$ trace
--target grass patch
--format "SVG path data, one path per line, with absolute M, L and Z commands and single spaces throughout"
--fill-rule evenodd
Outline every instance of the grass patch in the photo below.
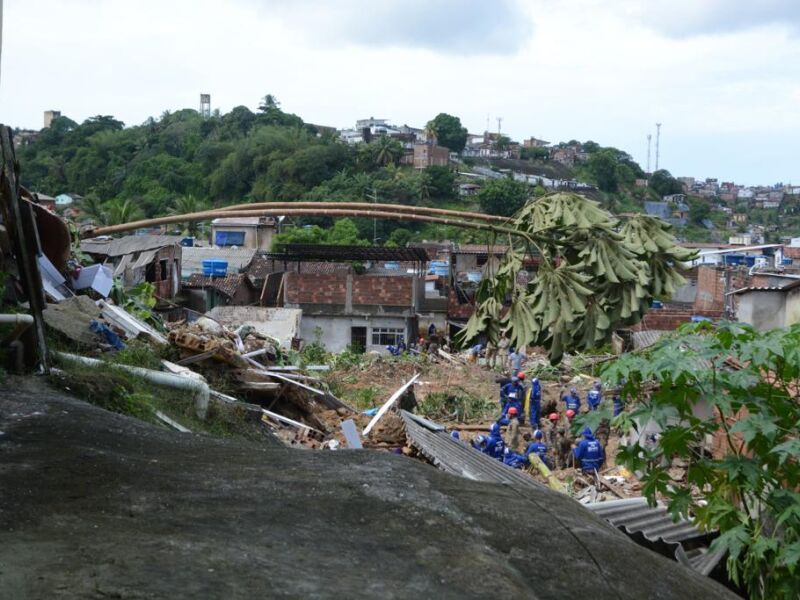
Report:
M 88 402 L 107 410 L 139 419 L 172 430 L 156 417 L 156 411 L 160 411 L 194 432 L 202 432 L 218 437 L 235 437 L 261 441 L 270 436 L 259 420 L 254 420 L 242 405 L 226 404 L 210 401 L 205 421 L 195 415 L 195 399 L 190 392 L 153 385 L 141 378 L 109 364 L 108 368 L 101 369 L 65 362 L 59 372 L 51 375 L 50 380 L 53 384 Z
M 471 394 L 460 388 L 456 388 L 455 392 L 434 392 L 429 394 L 419 403 L 418 411 L 426 417 L 434 420 L 438 419 L 442 420 L 453 419 L 463 422 L 494 415 L 498 408 L 497 403 Z

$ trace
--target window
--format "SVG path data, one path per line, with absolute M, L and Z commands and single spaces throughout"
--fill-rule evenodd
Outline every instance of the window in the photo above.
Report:
M 215 244 L 218 246 L 244 246 L 245 232 L 217 231 L 215 235 Z
M 163 281 L 168 279 L 168 259 L 163 259 L 159 261 L 160 271 L 160 280 Z
M 378 345 L 382 346 L 393 345 L 397 345 L 400 341 L 400 340 L 405 338 L 405 330 L 397 328 L 372 328 L 372 345 Z

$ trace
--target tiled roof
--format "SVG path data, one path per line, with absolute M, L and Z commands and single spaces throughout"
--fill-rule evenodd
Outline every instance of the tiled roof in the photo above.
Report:
M 212 287 L 221 293 L 231 298 L 234 296 L 241 285 L 245 284 L 245 274 L 229 274 L 223 277 L 206 277 L 201 274 L 196 273 L 191 275 L 186 283 L 184 283 L 184 287 L 189 288 L 203 288 Z
M 315 262 L 285 261 L 279 258 L 274 259 L 267 255 L 260 254 L 255 256 L 245 271 L 250 279 L 255 280 L 263 279 L 270 273 L 282 271 L 321 274 L 330 274 L 339 273 L 346 274 L 352 266 L 348 263 L 322 262 Z

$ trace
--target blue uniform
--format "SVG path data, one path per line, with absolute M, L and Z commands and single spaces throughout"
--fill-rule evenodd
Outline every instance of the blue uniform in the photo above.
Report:
M 531 454 L 536 454 L 544 463 L 546 465 L 550 468 L 550 463 L 547 454 L 547 446 L 540 441 L 532 441 L 527 447 L 525 451 L 525 456 L 529 456 Z
M 504 453 L 503 459 L 503 463 L 513 468 L 521 469 L 529 463 L 526 457 L 506 449 Z
M 581 402 L 579 394 L 571 392 L 564 396 L 563 400 L 565 401 L 567 410 L 573 410 L 577 414 L 579 411 Z
M 623 409 L 623 404 L 619 395 L 615 394 L 613 398 L 613 413 L 614 417 L 615 417 L 622 413 Z
M 596 389 L 591 389 L 587 394 L 587 402 L 589 409 L 593 411 L 598 409 L 602 400 L 602 393 Z
M 487 440 L 486 446 L 483 452 L 493 458 L 502 460 L 505 448 L 505 444 L 501 435 L 499 433 L 495 434 L 490 434 Z
M 579 463 L 582 470 L 587 471 L 599 470 L 604 462 L 604 451 L 601 445 L 590 432 L 584 431 L 583 439 L 572 452 Z

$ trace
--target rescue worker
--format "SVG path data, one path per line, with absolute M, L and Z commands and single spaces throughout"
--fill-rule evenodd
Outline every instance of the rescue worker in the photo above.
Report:
M 576 416 L 576 412 L 572 409 L 568 409 L 565 414 L 569 422 L 570 420 L 570 423 L 575 416 Z
M 386 348 L 390 355 L 395 356 L 400 356 L 402 352 L 400 348 L 398 346 L 392 345 L 388 345 Z
M 487 438 L 484 453 L 490 456 L 490 457 L 502 460 L 505 443 L 500 432 L 500 427 L 498 423 L 493 423 L 490 429 L 490 434 Z
M 472 447 L 481 452 L 485 453 L 486 446 L 487 442 L 487 438 L 482 435 L 477 435 L 471 442 Z
M 502 460 L 504 464 L 509 466 L 513 468 L 520 469 L 524 468 L 528 463 L 526 456 L 523 456 L 512 451 L 510 447 L 505 447 Z
M 587 404 L 591 412 L 598 409 L 602 400 L 602 385 L 600 381 L 596 381 L 592 389 L 587 393 Z
M 595 431 L 595 437 L 600 443 L 603 448 L 607 447 L 609 436 L 610 438 L 610 424 L 608 419 L 603 419 L 598 425 Z
M 547 454 L 547 447 L 543 442 L 543 434 L 541 430 L 536 430 L 533 435 L 533 441 L 528 444 L 524 453 L 526 457 L 532 454 L 536 454 L 548 468 L 552 468 L 551 463 Z
M 522 370 L 526 357 L 524 353 L 524 349 L 521 348 L 516 351 L 512 348 L 508 358 L 509 364 L 509 371 L 512 375 L 518 373 Z
M 435 335 L 437 331 L 435 324 L 431 322 L 428 328 L 428 334 L 429 338 Z
M 580 467 L 584 472 L 591 473 L 600 469 L 605 459 L 604 451 L 599 441 L 595 439 L 590 428 L 586 427 L 582 432 L 583 440 L 573 449 L 573 454 Z
M 482 344 L 478 343 L 471 348 L 469 352 L 469 363 L 477 363 L 482 349 Z
M 453 439 L 460 440 L 460 432 L 455 430 L 451 432 L 451 436 Z
M 502 409 L 502 413 L 505 414 L 509 401 L 515 401 L 518 409 L 521 413 L 522 404 L 521 403 L 525 390 L 523 386 L 520 382 L 518 376 L 513 376 L 510 382 L 503 386 L 500 391 L 500 402 Z
M 556 459 L 556 465 L 558 469 L 564 469 L 569 468 L 572 448 L 572 441 L 568 431 L 563 428 L 559 428 L 557 432 L 555 449 Z
M 570 389 L 568 394 L 563 397 L 563 401 L 565 402 L 567 410 L 572 410 L 576 414 L 580 411 L 580 407 L 581 401 L 580 396 L 574 387 Z
M 538 378 L 533 378 L 530 387 L 526 389 L 525 396 L 525 404 L 524 409 L 529 418 L 529 422 L 532 428 L 538 429 L 539 423 L 541 404 L 541 384 Z M 519 375 L 524 376 L 524 372 Z
M 496 355 L 496 345 L 490 340 L 486 343 L 485 353 L 486 365 L 488 368 L 493 369 L 495 365 Z
M 502 332 L 497 344 L 497 362 L 499 363 L 500 369 L 504 371 L 508 362 L 510 342 L 507 336 L 506 332 Z M 493 369 L 495 365 L 491 365 Z
M 546 437 L 547 443 L 554 447 L 556 446 L 557 437 L 556 432 L 558 428 L 558 422 L 560 418 L 558 413 L 553 412 L 548 415 L 546 423 L 547 428 L 546 431 Z

